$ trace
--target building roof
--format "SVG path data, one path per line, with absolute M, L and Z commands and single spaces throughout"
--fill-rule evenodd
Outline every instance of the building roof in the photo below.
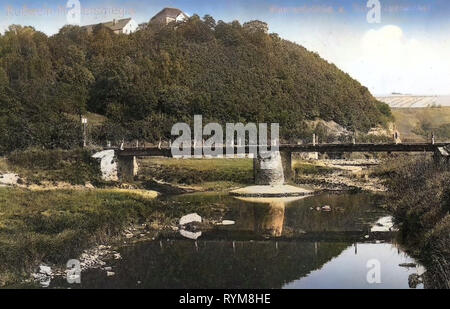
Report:
M 131 20 L 131 18 L 127 18 L 125 19 L 115 20 L 107 22 L 96 24 L 88 25 L 81 27 L 84 28 L 89 32 L 92 32 L 95 26 L 99 25 L 100 24 L 112 30 L 113 31 L 119 31 L 123 29 Z
M 175 8 L 165 8 L 162 10 L 153 17 L 152 18 L 150 21 L 151 22 L 161 22 L 165 23 L 167 17 L 175 19 L 181 14 L 185 16 L 186 18 L 189 16 L 179 9 Z

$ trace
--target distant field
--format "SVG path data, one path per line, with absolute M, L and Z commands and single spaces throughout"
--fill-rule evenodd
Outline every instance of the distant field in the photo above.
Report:
M 437 128 L 441 127 L 443 125 L 450 124 L 450 107 L 438 107 L 434 108 L 392 108 L 393 115 L 395 116 L 397 129 L 400 133 L 403 141 L 425 141 L 429 139 L 417 134 L 417 129 L 423 124 L 430 128 L 430 130 L 436 129 L 435 132 L 438 132 Z M 437 134 L 436 135 L 437 141 L 448 141 L 448 139 Z
M 429 107 L 450 106 L 450 96 L 421 96 L 399 95 L 391 95 L 389 96 L 378 96 L 377 99 L 387 104 L 392 108 L 422 108 Z

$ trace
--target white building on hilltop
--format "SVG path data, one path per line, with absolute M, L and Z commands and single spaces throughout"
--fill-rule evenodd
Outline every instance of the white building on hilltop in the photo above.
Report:
M 81 27 L 85 29 L 89 32 L 87 33 L 92 33 L 94 28 L 99 25 L 101 25 L 111 30 L 116 34 L 130 34 L 134 32 L 138 29 L 138 24 L 131 18 L 125 18 L 127 19 L 123 19 L 117 20 L 115 19 L 112 21 L 96 24 Z
M 162 10 L 153 17 L 150 21 L 150 23 L 157 24 L 161 24 L 166 25 L 172 22 L 181 22 L 189 18 L 189 16 L 185 13 L 179 9 L 175 8 L 165 8 Z

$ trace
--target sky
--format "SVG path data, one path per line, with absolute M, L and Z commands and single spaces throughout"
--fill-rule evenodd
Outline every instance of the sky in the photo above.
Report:
M 270 32 L 278 33 L 281 37 L 295 42 L 318 54 L 365 85 L 375 95 L 385 95 L 393 92 L 420 95 L 450 95 L 450 1 L 444 0 L 252 0 L 79 0 L 81 7 L 81 25 L 97 23 L 131 16 L 139 23 L 146 22 L 164 7 L 176 7 L 190 15 L 197 14 L 202 17 L 206 14 L 212 15 L 215 19 L 229 22 L 236 20 L 243 22 L 256 19 L 263 20 L 269 24 Z M 68 23 L 66 7 L 69 0 L 0 0 L 0 32 L 5 31 L 10 24 L 30 25 L 49 35 L 57 33 L 60 28 Z M 377 1 L 380 5 L 379 14 L 372 14 L 377 7 Z

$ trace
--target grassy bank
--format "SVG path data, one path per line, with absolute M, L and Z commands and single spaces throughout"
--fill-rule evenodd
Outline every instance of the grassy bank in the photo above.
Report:
M 410 250 L 416 256 L 424 263 L 428 270 L 428 279 L 433 287 L 450 288 L 450 168 L 447 164 L 435 165 L 431 157 L 424 156 L 418 158 L 406 160 L 398 160 L 379 168 L 376 173 L 384 177 L 389 190 L 388 202 L 395 216 L 396 221 L 401 225 L 401 240 Z
M 64 263 L 71 258 L 75 258 L 85 249 L 94 243 L 108 240 L 117 235 L 129 224 L 157 221 L 161 224 L 170 219 L 161 212 L 160 206 L 151 199 L 156 195 L 144 195 L 136 193 L 116 190 L 48 191 L 35 192 L 23 189 L 13 188 L 0 188 L 0 285 L 22 278 L 31 272 L 35 265 L 42 261 L 52 263 Z
M 102 183 L 99 163 L 91 157 L 93 152 L 88 150 L 81 149 L 71 150 L 46 150 L 34 148 L 25 151 L 15 152 L 11 153 L 5 157 L 0 159 L 0 172 L 13 172 L 19 175 L 28 184 L 40 184 L 43 182 L 66 182 L 75 185 L 83 185 L 89 182 L 100 186 Z
M 28 277 L 39 263 L 63 265 L 70 259 L 76 258 L 86 249 L 98 244 L 114 243 L 115 238 L 119 240 L 122 233 L 125 229 L 133 225 L 146 226 L 147 231 L 171 230 L 171 227 L 176 225 L 181 216 L 195 212 L 207 219 L 221 220 L 224 205 L 218 203 L 216 198 L 201 197 L 200 202 L 195 195 L 190 198 L 173 201 L 162 199 L 155 199 L 155 194 L 148 192 L 114 189 L 41 191 L 37 192 L 16 188 L 0 188 L 0 286 L 12 284 Z
M 253 163 L 251 159 L 192 159 L 181 160 L 162 158 L 145 158 L 138 161 L 140 170 L 138 176 L 139 180 L 144 182 L 149 179 L 153 179 L 177 185 L 190 185 L 206 191 L 215 190 L 221 190 L 233 187 L 247 185 L 253 183 Z

